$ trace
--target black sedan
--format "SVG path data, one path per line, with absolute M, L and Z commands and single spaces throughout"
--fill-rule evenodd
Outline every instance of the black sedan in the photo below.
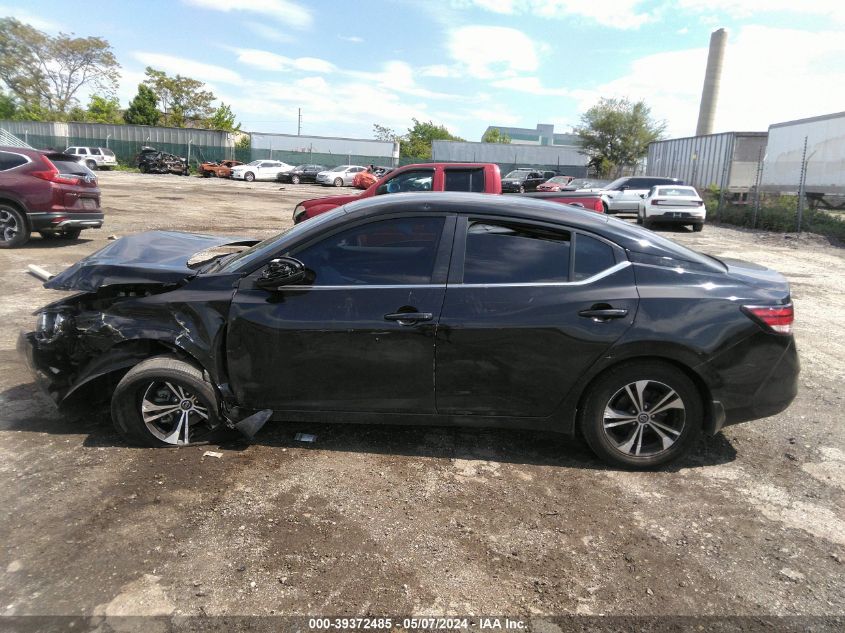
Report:
M 528 191 L 535 191 L 539 185 L 558 175 L 556 172 L 527 169 L 522 168 L 511 171 L 502 178 L 501 184 L 503 193 L 510 193 L 515 192 L 522 193 Z
M 325 171 L 328 168 L 322 165 L 310 164 L 295 166 L 291 171 L 278 174 L 277 181 L 282 182 L 289 182 L 293 184 L 298 184 L 302 182 L 316 182 L 316 177 L 319 172 Z
M 148 446 L 185 445 L 204 440 L 218 429 L 237 428 L 250 435 L 270 417 L 280 420 L 496 426 L 582 434 L 598 456 L 613 464 L 634 468 L 653 467 L 685 454 L 701 433 L 715 434 L 725 425 L 772 415 L 784 410 L 795 397 L 799 367 L 792 331 L 793 311 L 788 284 L 779 273 L 750 263 L 701 255 L 637 226 L 590 212 L 536 200 L 456 193 L 414 193 L 368 198 L 323 214 L 259 243 L 171 232 L 142 233 L 117 240 L 45 283 L 48 288 L 82 291 L 41 309 L 36 332 L 21 335 L 20 345 L 39 381 L 62 407 L 108 395 L 115 425 L 130 442 Z

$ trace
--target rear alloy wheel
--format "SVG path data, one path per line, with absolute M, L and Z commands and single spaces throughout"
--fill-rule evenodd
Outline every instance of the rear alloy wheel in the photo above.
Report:
M 244 175 L 244 180 L 248 182 L 252 182 L 255 180 L 255 176 L 253 172 L 246 172 Z
M 23 215 L 16 208 L 6 205 L 0 205 L 0 248 L 13 248 L 21 246 L 29 240 L 30 235 L 30 231 Z
M 339 187 L 343 186 L 343 179 L 339 177 L 333 181 L 333 183 L 335 187 Z
M 85 161 L 85 165 L 92 171 L 96 170 L 97 165 L 96 161 L 90 159 Z
M 636 220 L 638 225 L 642 225 L 643 223 L 643 213 L 642 209 L 639 209 L 637 215 L 637 220 Z
M 677 368 L 660 362 L 643 362 L 623 365 L 602 376 L 590 389 L 580 420 L 580 426 L 587 443 L 600 458 L 613 465 L 629 468 L 651 468 L 676 459 L 686 453 L 700 433 L 703 416 L 703 408 L 700 395 L 692 381 Z
M 294 184 L 299 184 L 300 182 L 300 178 L 298 175 L 295 175 L 291 176 L 291 183 Z
M 112 397 L 112 416 L 117 429 L 132 445 L 155 446 L 183 446 L 208 442 L 215 434 L 219 426 L 216 407 L 217 399 L 214 389 L 203 377 L 202 371 L 193 365 L 170 356 L 160 356 L 143 361 L 130 370 L 119 383 Z

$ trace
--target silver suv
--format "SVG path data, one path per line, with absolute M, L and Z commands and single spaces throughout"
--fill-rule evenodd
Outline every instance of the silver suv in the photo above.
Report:
M 649 192 L 654 186 L 663 185 L 685 185 L 684 181 L 675 178 L 642 176 L 644 177 L 624 177 L 616 179 L 601 190 L 601 195 L 605 210 L 608 214 L 624 212 L 636 213 L 643 196 Z
M 117 160 L 113 151 L 109 148 L 76 146 L 74 147 L 68 147 L 65 151 L 66 154 L 74 155 L 79 157 L 79 161 L 85 164 L 89 169 L 94 170 L 98 168 L 107 169 L 117 166 Z

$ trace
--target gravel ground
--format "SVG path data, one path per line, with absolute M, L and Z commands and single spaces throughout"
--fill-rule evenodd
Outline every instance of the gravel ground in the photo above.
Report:
M 106 226 L 70 243 L 34 239 L 22 249 L 2 252 L 0 355 L 0 464 L 0 614 L 102 616 L 139 615 L 328 614 L 337 615 L 460 614 L 666 616 L 825 616 L 845 615 L 845 307 L 845 249 L 814 236 L 784 236 L 708 225 L 703 232 L 665 231 L 669 237 L 710 254 L 748 259 L 777 269 L 790 279 L 797 312 L 796 335 L 802 363 L 801 390 L 792 407 L 778 416 L 729 428 L 716 438 L 703 439 L 689 459 L 658 472 L 632 473 L 605 468 L 578 440 L 537 432 L 371 426 L 267 425 L 250 445 L 223 445 L 221 458 L 203 457 L 205 448 L 147 450 L 126 447 L 102 412 L 78 421 L 64 420 L 34 386 L 13 348 L 19 330 L 33 327 L 32 311 L 57 296 L 24 272 L 30 262 L 56 272 L 105 244 L 108 236 L 159 228 L 265 237 L 289 225 L 292 208 L 301 199 L 335 192 L 326 188 L 120 173 L 101 173 Z M 316 443 L 305 444 L 292 439 L 297 431 L 317 434 Z

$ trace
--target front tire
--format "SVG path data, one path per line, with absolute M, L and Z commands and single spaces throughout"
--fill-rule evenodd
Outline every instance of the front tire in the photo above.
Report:
M 217 397 L 213 386 L 203 378 L 203 372 L 196 366 L 171 356 L 158 356 L 146 360 L 133 367 L 118 384 L 112 397 L 111 412 L 116 429 L 132 445 L 152 447 L 181 446 L 206 443 L 213 437 L 219 427 Z
M 0 204 L 0 249 L 5 248 L 14 248 L 22 246 L 29 240 L 31 233 L 25 217 L 18 209 L 6 204 Z
M 340 187 L 343 186 L 343 179 L 338 177 L 333 181 L 333 185 L 336 187 Z
M 291 183 L 295 185 L 301 184 L 300 183 L 300 178 L 298 175 L 295 175 L 291 176 Z
M 600 377 L 589 387 L 579 419 L 579 427 L 589 446 L 598 457 L 609 464 L 631 469 L 644 469 L 657 467 L 679 458 L 688 452 L 700 434 L 703 420 L 703 404 L 701 396 L 693 381 L 675 366 L 657 361 L 645 361 L 620 365 Z
M 252 182 L 255 180 L 255 176 L 253 172 L 246 172 L 244 175 L 244 180 L 247 182 Z

